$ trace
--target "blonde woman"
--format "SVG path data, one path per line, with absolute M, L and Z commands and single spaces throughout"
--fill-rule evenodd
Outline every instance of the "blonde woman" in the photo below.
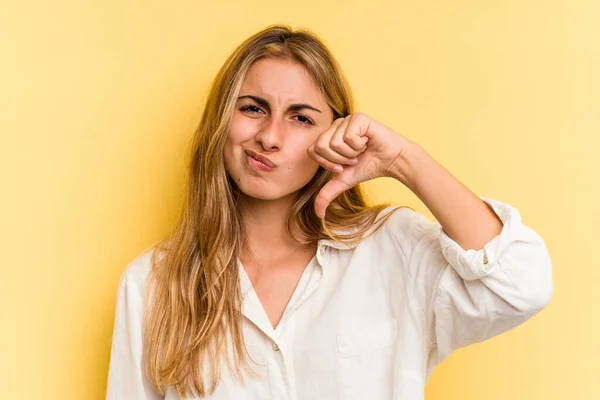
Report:
M 488 339 L 519 325 L 545 307 L 553 293 L 550 256 L 542 238 L 523 223 L 518 210 L 509 204 L 473 194 L 430 156 L 424 148 L 367 115 L 354 112 L 351 91 L 336 60 L 320 39 L 309 31 L 273 25 L 248 38 L 230 55 L 214 80 L 192 145 L 186 198 L 178 225 L 164 240 L 140 253 L 125 269 L 119 284 L 106 399 L 395 399 L 410 400 L 423 399 L 425 385 L 434 367 L 457 348 Z M 367 205 L 359 183 L 378 177 L 393 177 L 414 192 L 440 222 L 432 222 L 411 208 L 385 204 Z

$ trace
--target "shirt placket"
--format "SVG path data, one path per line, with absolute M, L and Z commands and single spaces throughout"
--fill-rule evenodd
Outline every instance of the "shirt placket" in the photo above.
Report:
M 271 343 L 266 359 L 268 385 L 273 399 L 296 399 L 296 389 L 293 377 L 293 350 L 286 347 L 293 335 L 295 321 L 293 317 L 295 312 L 309 297 L 318 287 L 322 277 L 322 268 L 326 253 L 324 245 L 320 245 L 316 255 L 316 262 L 314 258 L 300 278 L 299 284 L 293 294 L 276 329 L 273 329 L 245 271 L 240 263 L 242 284 L 242 289 L 245 294 L 244 299 L 244 315 L 260 330 L 270 339 Z
M 309 297 L 316 291 L 322 279 L 326 253 L 325 247 L 322 244 L 318 249 L 315 259 L 312 260 L 305 272 L 308 275 L 302 277 L 300 282 L 289 303 L 276 330 L 277 336 L 281 344 L 274 343 L 274 345 L 279 347 L 282 343 L 287 345 L 284 349 L 279 351 L 283 357 L 281 359 L 283 363 L 282 366 L 285 372 L 284 376 L 288 391 L 287 395 L 289 399 L 295 400 L 297 396 L 296 383 L 293 377 L 295 376 L 294 371 L 293 345 L 296 324 L 301 323 L 294 318 L 299 307 L 306 302 Z

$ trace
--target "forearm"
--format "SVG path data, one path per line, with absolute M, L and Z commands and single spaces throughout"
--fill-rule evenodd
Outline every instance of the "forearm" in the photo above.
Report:
M 472 249 L 478 250 L 501 232 L 502 222 L 493 210 L 484 202 L 459 181 L 448 171 L 427 153 L 421 146 L 414 142 L 410 142 L 390 166 L 390 176 L 396 178 L 411 190 L 426 206 L 441 225 L 446 233 L 465 250 Z

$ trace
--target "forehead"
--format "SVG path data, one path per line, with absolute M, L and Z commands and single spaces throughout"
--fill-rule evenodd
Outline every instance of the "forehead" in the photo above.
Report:
M 326 101 L 324 97 L 317 87 L 309 71 L 300 63 L 287 60 L 267 58 L 254 62 L 249 69 L 242 87 L 240 95 L 253 94 L 261 96 L 275 102 L 275 104 L 293 102 L 306 102 L 310 104 L 326 105 Z

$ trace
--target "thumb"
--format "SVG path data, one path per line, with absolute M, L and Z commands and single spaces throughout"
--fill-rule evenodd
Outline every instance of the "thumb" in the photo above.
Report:
M 341 175 L 337 175 L 324 185 L 316 196 L 314 204 L 316 213 L 319 218 L 324 218 L 326 210 L 330 203 L 338 196 L 345 191 L 351 188 L 352 186 L 340 178 Z

